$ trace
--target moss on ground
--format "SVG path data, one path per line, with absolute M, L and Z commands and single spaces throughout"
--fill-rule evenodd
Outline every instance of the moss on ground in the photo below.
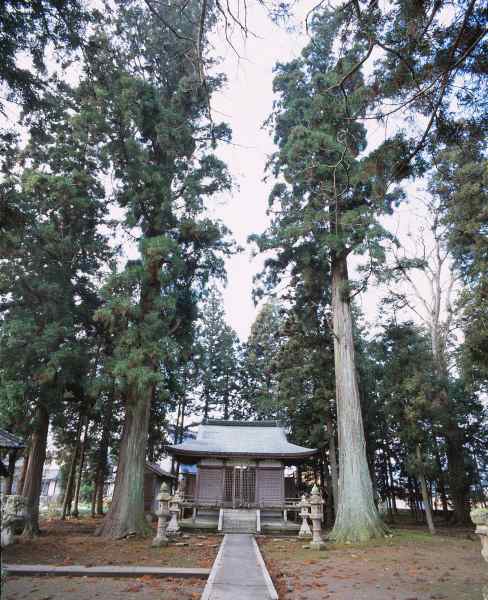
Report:
M 396 547 L 404 545 L 408 546 L 412 545 L 416 546 L 420 544 L 432 544 L 441 545 L 453 542 L 455 538 L 440 536 L 432 536 L 427 532 L 402 529 L 398 530 L 392 529 L 386 537 L 373 539 L 366 542 L 358 543 L 336 543 L 332 541 L 326 541 L 326 550 L 318 552 L 312 549 L 302 547 L 307 545 L 307 540 L 295 538 L 271 539 L 263 539 L 262 542 L 267 554 L 272 558 L 297 560 L 297 561 L 314 559 L 321 560 L 326 559 L 329 552 L 334 552 L 355 549 L 362 549 L 388 547 Z

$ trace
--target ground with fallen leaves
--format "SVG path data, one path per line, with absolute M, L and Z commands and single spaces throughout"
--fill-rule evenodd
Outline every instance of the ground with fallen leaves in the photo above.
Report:
M 131 538 L 119 540 L 107 540 L 94 536 L 95 529 L 100 523 L 100 519 L 87 518 L 65 520 L 53 519 L 42 523 L 42 535 L 34 540 L 24 540 L 19 536 L 15 544 L 6 548 L 3 552 L 2 560 L 6 563 L 97 566 L 104 565 L 129 565 L 193 567 L 211 568 L 222 538 L 215 535 L 192 535 L 177 539 L 176 544 L 161 548 L 151 548 L 151 538 Z
M 303 548 L 306 543 L 296 538 L 283 539 L 262 537 L 258 540 L 281 600 L 488 600 L 488 564 L 482 559 L 479 539 L 469 531 L 452 530 L 442 530 L 435 537 L 418 530 L 392 529 L 392 537 L 362 545 L 334 545 L 328 542 L 326 551 L 319 552 Z
M 132 538 L 121 540 L 108 541 L 94 536 L 94 532 L 100 520 L 89 518 L 64 520 L 54 519 L 42 523 L 43 535 L 29 542 L 18 537 L 15 544 L 2 550 L 2 563 L 97 566 L 95 565 L 131 565 L 173 567 L 194 567 L 211 568 L 222 538 L 214 535 L 194 535 L 177 538 L 176 543 L 164 548 L 151 548 L 151 538 Z M 1 600 L 85 600 L 89 599 L 112 600 L 193 600 L 200 598 L 205 584 L 205 579 L 190 578 L 186 579 L 145 577 L 138 578 L 58 577 L 15 577 L 9 576 L 2 580 Z
M 205 585 L 205 579 L 160 579 L 146 576 L 136 579 L 117 579 L 88 577 L 78 578 L 54 577 L 39 577 L 33 578 L 21 577 L 9 578 L 3 583 L 1 596 L 2 600 L 91 600 L 95 599 L 106 600 L 195 600 L 200 598 Z
M 259 536 L 258 540 L 281 600 L 488 600 L 488 564 L 482 560 L 479 540 L 470 529 L 440 528 L 437 536 L 432 537 L 421 527 L 403 526 L 392 529 L 392 536 L 362 545 L 334 545 L 328 542 L 326 551 L 318 552 L 303 547 L 307 543 L 297 538 Z M 99 521 L 88 518 L 63 522 L 57 519 L 43 523 L 43 535 L 33 541 L 19 541 L 3 551 L 2 561 L 9 563 L 68 565 L 130 565 L 200 567 L 211 568 L 222 538 L 215 535 L 191 535 L 166 548 L 151 548 L 149 539 L 132 539 L 109 541 L 94 537 L 93 533 Z M 40 577 L 8 577 L 2 584 L 2 600 L 81 600 L 98 598 L 105 600 L 190 600 L 200 598 L 206 581 L 202 579 L 161 579 L 148 576 L 135 579 Z

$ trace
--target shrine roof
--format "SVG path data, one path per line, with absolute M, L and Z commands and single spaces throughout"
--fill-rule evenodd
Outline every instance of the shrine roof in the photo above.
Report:
M 183 443 L 166 447 L 170 453 L 179 456 L 217 456 L 221 457 L 240 456 L 266 458 L 304 459 L 316 454 L 317 450 L 296 445 L 288 442 L 284 428 L 276 421 L 238 421 L 210 420 L 206 419 L 199 427 L 196 439 L 184 441 Z
M 167 471 L 163 469 L 158 465 L 154 463 L 150 463 L 146 462 L 145 464 L 145 468 L 149 471 L 153 473 L 157 476 L 161 478 L 164 478 L 177 479 L 176 476 Z
M 24 441 L 19 437 L 3 429 L 0 429 L 0 448 L 11 448 L 16 449 L 25 447 Z

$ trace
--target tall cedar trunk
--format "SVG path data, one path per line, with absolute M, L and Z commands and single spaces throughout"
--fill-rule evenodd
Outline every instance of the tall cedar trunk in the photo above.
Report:
M 436 400 L 438 407 L 442 409 L 443 425 L 443 435 L 446 441 L 446 454 L 447 458 L 449 491 L 454 508 L 453 521 L 462 524 L 471 524 L 469 504 L 469 483 L 467 479 L 466 472 L 464 440 L 464 434 L 462 429 L 459 425 L 446 386 L 440 386 Z M 431 344 L 435 374 L 440 382 L 446 382 L 448 378 L 448 370 L 445 355 L 446 350 L 437 317 L 432 325 L 430 330 L 431 336 Z
M 103 424 L 102 433 L 98 455 L 96 477 L 95 487 L 96 495 L 96 515 L 103 516 L 103 496 L 108 464 L 108 451 L 111 439 L 112 414 L 115 395 L 115 380 L 112 378 L 112 388 L 103 411 Z
M 365 441 L 356 368 L 351 309 L 348 288 L 347 258 L 343 256 L 334 258 L 332 262 L 332 297 L 336 393 L 339 457 L 338 508 L 335 522 L 331 537 L 340 542 L 348 541 L 353 542 L 363 541 L 384 535 L 386 529 L 375 506 L 372 485 L 366 453 Z
M 469 498 L 468 494 L 469 490 L 466 474 L 466 467 L 464 459 L 464 436 L 462 431 L 457 423 L 450 419 L 445 431 L 446 439 L 446 451 L 448 466 L 449 489 L 454 511 L 454 522 L 461 524 L 466 524 L 471 523 L 470 515 Z
M 143 490 L 144 470 L 150 409 L 152 394 L 152 387 L 148 385 L 143 392 L 134 386 L 128 389 L 127 397 L 126 412 L 120 450 L 117 471 L 111 507 L 97 533 L 103 537 L 119 539 L 132 534 L 146 535 L 149 527 L 144 516 L 144 501 Z
M 445 485 L 444 472 L 442 468 L 442 464 L 441 460 L 437 441 L 434 435 L 434 448 L 436 464 L 439 472 L 438 484 L 438 488 L 441 498 L 442 505 L 443 509 L 443 516 L 446 521 L 448 520 L 449 516 L 448 504 L 447 499 Z
M 38 536 L 40 532 L 39 525 L 39 506 L 43 469 L 46 456 L 47 439 L 49 426 L 49 414 L 45 406 L 39 402 L 36 413 L 36 421 L 32 435 L 28 462 L 25 481 L 22 494 L 27 500 L 27 513 L 23 532 L 23 536 L 28 537 Z
M 72 516 L 77 518 L 79 515 L 79 498 L 83 473 L 85 455 L 89 421 L 87 416 L 85 419 L 85 424 L 84 435 L 81 443 L 80 458 L 79 466 L 74 495 L 74 505 L 72 513 Z
M 103 506 L 104 490 L 105 486 L 106 472 L 106 465 L 105 469 L 101 470 L 97 484 L 96 511 L 96 515 L 100 516 L 104 516 Z
M 327 526 L 331 526 L 333 523 L 335 514 L 334 505 L 334 493 L 332 487 L 331 468 L 327 453 L 325 448 L 323 448 L 321 454 L 321 468 L 322 484 L 327 494 L 327 500 L 324 508 L 325 512 L 324 517 L 325 517 Z
M 325 420 L 329 437 L 329 458 L 331 478 L 334 509 L 334 512 L 337 516 L 338 508 L 338 473 L 335 434 L 335 429 L 330 410 L 330 405 L 326 410 L 326 416 Z
M 98 489 L 98 473 L 99 467 L 97 466 L 92 482 L 93 482 L 93 488 L 91 500 L 91 515 L 93 519 L 96 515 L 96 504 Z
M 180 434 L 180 425 L 179 427 L 180 420 L 181 410 L 182 412 L 183 399 L 178 403 L 177 413 L 177 417 L 174 432 L 173 441 L 174 445 L 178 443 Z M 176 472 L 176 459 L 174 454 L 171 459 L 171 473 L 173 476 Z
M 408 494 L 410 511 L 413 518 L 416 520 L 416 513 L 414 499 L 414 494 L 413 489 L 412 480 L 409 476 L 407 480 Z
M 392 499 L 392 492 L 391 487 L 388 476 L 388 471 L 387 456 L 386 451 L 384 446 L 382 454 L 383 462 L 383 485 L 386 492 L 387 507 L 389 520 L 393 523 L 393 513 L 392 508 L 393 504 Z
M 425 513 L 427 524 L 430 532 L 433 536 L 436 533 L 434 525 L 433 520 L 428 490 L 423 467 L 423 464 L 420 446 L 417 444 L 416 451 L 416 455 L 419 471 L 419 477 L 421 488 L 422 497 Z
M 71 515 L 71 509 L 75 476 L 76 472 L 76 467 L 78 460 L 80 445 L 80 440 L 83 418 L 80 413 L 77 429 L 75 443 L 72 454 L 70 467 L 64 495 L 61 519 L 64 520 L 67 516 Z
M 395 489 L 392 469 L 391 462 L 391 456 L 386 448 L 386 459 L 387 463 L 388 475 L 389 485 L 392 503 L 392 508 L 396 515 L 398 514 L 397 503 L 396 505 Z
M 14 449 L 9 452 L 8 459 L 8 475 L 5 490 L 5 495 L 11 495 L 12 491 L 15 469 L 15 465 L 17 457 L 17 451 L 18 450 Z
M 17 492 L 19 495 L 23 495 L 23 491 L 25 483 L 26 476 L 28 463 L 29 461 L 30 450 L 25 449 L 27 450 L 24 451 L 24 456 L 21 474 L 18 487 Z

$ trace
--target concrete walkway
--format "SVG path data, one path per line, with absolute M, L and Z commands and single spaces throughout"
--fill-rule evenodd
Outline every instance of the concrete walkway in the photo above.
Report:
M 227 534 L 224 538 L 213 566 L 201 599 L 202 600 L 277 600 L 278 596 L 270 577 L 254 537 L 250 534 Z

